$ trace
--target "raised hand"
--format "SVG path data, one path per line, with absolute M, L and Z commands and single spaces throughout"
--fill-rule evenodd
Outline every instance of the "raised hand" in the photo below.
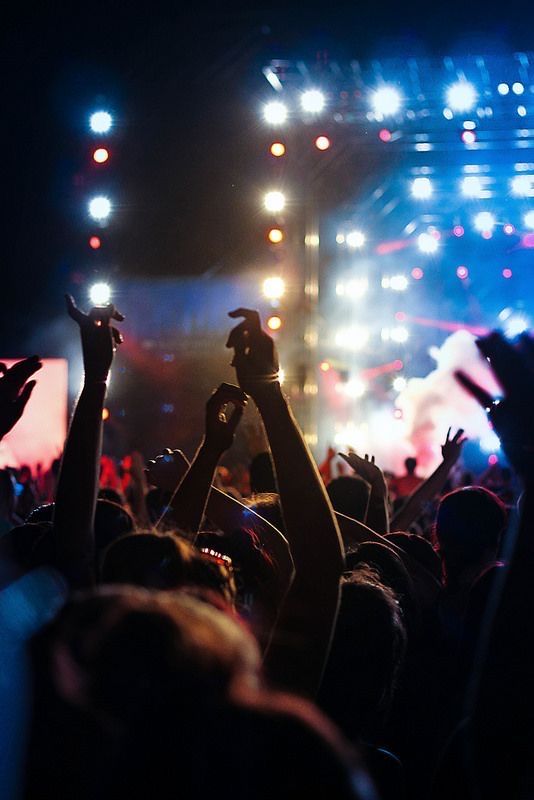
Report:
M 0 409 L 0 439 L 12 429 L 21 417 L 33 390 L 36 384 L 36 380 L 27 380 L 43 366 L 37 355 L 17 362 L 8 369 L 5 364 L 0 363 Z
M 88 314 L 78 309 L 71 295 L 66 295 L 67 310 L 72 319 L 76 321 L 80 327 L 83 355 L 85 378 L 94 381 L 106 381 L 116 348 L 123 340 L 121 333 L 114 327 L 110 325 L 111 320 L 123 321 L 124 317 L 115 308 L 113 304 L 93 307 Z
M 449 428 L 447 434 L 445 442 L 441 447 L 443 461 L 448 462 L 451 466 L 459 460 L 464 443 L 467 441 L 467 437 L 463 437 L 464 430 L 460 428 L 451 440 L 450 438 L 451 428 Z
M 179 484 L 187 472 L 190 465 L 188 460 L 182 451 L 178 449 L 173 450 L 166 448 L 163 452 L 154 459 L 147 462 L 147 469 L 145 469 L 146 478 L 149 483 L 165 491 L 173 492 Z
M 279 368 L 278 355 L 272 338 L 262 329 L 259 313 L 255 310 L 240 308 L 228 313 L 231 318 L 243 317 L 244 321 L 238 324 L 230 333 L 226 347 L 235 349 L 232 364 L 235 368 L 238 380 L 243 391 L 252 396 L 262 387 L 278 381 L 278 374 Z
M 221 454 L 232 446 L 236 429 L 242 417 L 247 401 L 247 396 L 239 387 L 226 383 L 222 383 L 209 398 L 206 405 L 206 419 L 205 446 L 216 453 Z M 228 414 L 228 405 L 233 405 L 233 410 Z
M 386 483 L 381 469 L 375 463 L 375 459 L 374 455 L 365 454 L 365 459 L 353 452 L 345 454 L 341 453 L 338 454 L 358 475 L 369 483 L 372 487 L 378 484 Z
M 462 371 L 456 371 L 455 376 L 459 382 L 479 403 L 487 411 L 488 416 L 500 439 L 502 446 L 511 462 L 520 474 L 534 476 L 534 415 L 532 411 L 534 403 L 534 343 L 529 335 L 522 336 L 517 343 L 511 343 L 500 333 L 494 332 L 488 336 L 477 341 L 477 345 L 482 353 L 490 362 L 493 371 L 503 389 L 504 397 L 495 399 Z

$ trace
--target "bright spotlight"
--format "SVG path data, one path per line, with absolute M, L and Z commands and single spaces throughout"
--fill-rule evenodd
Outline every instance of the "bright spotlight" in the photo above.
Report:
M 504 328 L 505 335 L 509 338 L 514 338 L 529 329 L 530 325 L 529 319 L 523 313 L 511 313 L 505 321 Z
M 409 282 L 405 275 L 395 275 L 390 278 L 389 283 L 389 288 L 395 291 L 404 291 L 408 288 Z
M 508 94 L 510 90 L 510 88 L 508 84 L 503 82 L 498 84 L 497 89 L 498 93 L 502 96 L 504 96 Z
M 401 326 L 397 326 L 390 330 L 390 337 L 392 341 L 399 343 L 404 343 L 408 340 L 409 336 L 409 332 L 405 327 Z
M 421 252 L 428 254 L 432 254 L 436 252 L 439 246 L 439 242 L 435 237 L 428 233 L 423 233 L 418 236 L 417 242 L 418 246 Z
M 282 326 L 282 321 L 279 316 L 275 314 L 270 316 L 267 320 L 267 326 L 270 330 L 275 331 L 279 331 Z
M 106 219 L 111 214 L 111 202 L 106 196 L 98 196 L 89 201 L 88 208 L 89 214 L 94 220 L 101 221 Z
M 318 150 L 324 151 L 330 148 L 331 143 L 328 137 L 322 135 L 315 138 L 315 145 Z
M 524 175 L 516 175 L 511 182 L 511 191 L 515 196 L 526 197 L 531 194 L 533 182 L 532 176 Z
M 99 282 L 91 285 L 89 292 L 89 297 L 92 304 L 98 306 L 109 305 L 111 298 L 111 287 L 106 282 Z
M 109 151 L 105 148 L 101 147 L 96 149 L 93 153 L 93 159 L 96 163 L 101 164 L 106 162 L 109 158 Z
M 433 190 L 432 184 L 429 178 L 425 177 L 418 177 L 413 180 L 411 188 L 411 192 L 413 197 L 417 199 L 427 199 L 431 197 Z
M 534 210 L 531 210 L 525 214 L 523 218 L 523 222 L 525 226 L 526 227 L 530 229 L 534 229 Z
M 524 86 L 522 83 L 518 82 L 514 82 L 512 86 L 512 90 L 514 94 L 518 95 L 522 95 L 524 92 Z
M 347 396 L 354 399 L 358 399 L 364 395 L 367 389 L 366 385 L 360 378 L 356 378 L 349 380 L 346 384 L 342 384 L 343 388 L 343 393 Z
M 369 338 L 369 330 L 363 327 L 355 326 L 350 328 L 339 330 L 335 335 L 335 343 L 337 346 L 348 350 L 355 351 L 361 350 L 367 343 Z
M 402 377 L 403 376 L 399 376 L 394 379 L 392 384 L 393 388 L 396 392 L 402 392 L 406 387 L 407 383 L 406 378 Z
M 108 133 L 112 126 L 113 120 L 110 114 L 105 111 L 97 111 L 92 114 L 89 121 L 91 131 L 94 133 L 101 134 Z
M 491 232 L 495 226 L 496 222 L 494 215 L 490 212 L 484 211 L 477 214 L 474 219 L 474 225 L 475 229 L 483 233 L 486 232 Z
M 465 197 L 475 198 L 480 197 L 482 189 L 482 184 L 480 178 L 473 176 L 468 176 L 463 178 L 461 185 L 461 189 L 462 193 Z
M 356 279 L 349 280 L 343 288 L 342 294 L 352 299 L 359 299 L 367 292 L 369 284 L 367 278 L 362 278 Z M 336 287 L 336 292 L 338 291 L 339 283 Z
M 470 83 L 464 80 L 461 80 L 449 86 L 446 92 L 446 101 L 448 106 L 454 111 L 459 112 L 469 111 L 474 106 L 478 96 L 475 87 Z
M 383 116 L 389 116 L 397 114 L 400 109 L 402 102 L 402 98 L 400 93 L 395 87 L 386 85 L 374 91 L 371 97 L 371 104 L 375 114 Z
M 499 451 L 501 446 L 500 441 L 496 433 L 492 431 L 480 438 L 479 444 L 482 451 L 488 453 Z
M 278 101 L 274 101 L 266 104 L 263 108 L 264 121 L 271 125 L 281 125 L 286 121 L 288 114 L 288 110 L 285 104 Z
M 281 142 L 274 142 L 270 148 L 270 153 L 275 157 L 280 157 L 285 155 L 286 150 L 285 145 Z
M 285 294 L 285 282 L 280 276 L 272 276 L 264 280 L 262 287 L 262 290 L 265 297 L 270 300 L 278 300 Z
M 519 105 L 517 108 L 517 114 L 521 117 L 522 117 L 526 116 L 527 112 L 526 107 L 523 105 Z
M 365 235 L 360 231 L 355 230 L 347 234 L 345 239 L 346 243 L 350 248 L 357 249 L 362 247 L 365 243 Z
M 264 201 L 264 206 L 267 211 L 275 213 L 280 212 L 284 209 L 285 205 L 285 196 L 281 192 L 277 191 L 271 191 L 265 194 Z
M 310 113 L 320 113 L 324 108 L 326 102 L 324 94 L 320 91 L 315 89 L 311 89 L 303 93 L 301 97 L 301 106 L 303 111 Z
M 269 229 L 268 238 L 271 243 L 277 244 L 283 241 L 284 235 L 282 230 L 278 228 Z

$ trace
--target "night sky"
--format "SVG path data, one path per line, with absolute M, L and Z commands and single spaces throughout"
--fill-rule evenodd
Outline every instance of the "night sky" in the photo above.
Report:
M 2 339 L 14 354 L 21 339 L 58 310 L 74 274 L 92 269 L 86 241 L 92 231 L 85 212 L 85 199 L 92 187 L 102 185 L 90 161 L 92 139 L 87 133 L 87 114 L 100 103 L 116 110 L 118 125 L 110 141 L 113 159 L 106 174 L 110 190 L 124 201 L 106 235 L 106 255 L 122 276 L 177 275 L 239 271 L 256 252 L 264 229 L 256 203 L 266 169 L 258 107 L 269 88 L 260 70 L 272 57 L 301 57 L 310 62 L 317 50 L 327 50 L 336 59 L 394 55 L 532 49 L 532 12 L 524 2 L 489 9 L 482 3 L 421 3 L 285 4 L 192 3 L 187 7 L 156 3 L 138 5 L 127 3 L 42 4 L 5 11 L 1 25 L 2 111 Z

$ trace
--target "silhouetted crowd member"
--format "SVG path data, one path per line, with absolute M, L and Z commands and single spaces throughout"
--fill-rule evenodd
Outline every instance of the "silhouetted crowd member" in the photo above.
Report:
M 68 313 L 80 328 L 85 376 L 52 490 L 46 491 L 46 471 L 26 467 L 0 470 L 0 797 L 5 800 L 159 798 L 281 798 L 318 797 L 399 800 L 406 798 L 529 798 L 534 701 L 531 676 L 534 653 L 531 522 L 534 478 L 533 343 L 527 335 L 512 345 L 496 333 L 478 343 L 506 394 L 499 404 L 461 372 L 457 379 L 488 412 L 511 465 L 483 475 L 484 486 L 466 485 L 447 492 L 465 440 L 461 429 L 442 444 L 442 461 L 426 480 L 415 475 L 416 459 L 406 459 L 407 474 L 389 482 L 393 494 L 403 501 L 392 517 L 388 483 L 372 455 L 340 454 L 353 474 L 333 476 L 333 449 L 318 471 L 280 386 L 277 350 L 255 311 L 240 308 L 229 315 L 239 321 L 228 336 L 238 385 L 222 383 L 207 401 L 204 430 L 191 463 L 179 449 L 166 449 L 146 464 L 135 451 L 119 462 L 101 453 L 102 416 L 110 367 L 122 336 L 114 325 L 124 319 L 112 305 L 83 312 L 67 297 Z M 29 403 L 40 361 L 35 355 L 3 370 L 0 380 L 0 438 L 9 434 Z M 252 401 L 262 421 L 247 471 L 220 466 L 221 457 L 231 448 L 246 406 Z M 519 512 L 513 508 L 518 488 L 522 489 Z M 434 516 L 433 545 L 429 541 L 429 519 Z

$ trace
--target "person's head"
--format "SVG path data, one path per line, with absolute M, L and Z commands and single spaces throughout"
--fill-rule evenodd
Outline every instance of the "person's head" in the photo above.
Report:
M 104 553 L 101 569 L 101 582 L 105 584 L 128 584 L 150 589 L 169 590 L 186 587 L 195 587 L 215 592 L 231 605 L 235 599 L 235 585 L 229 569 L 201 553 L 192 545 L 178 535 L 147 533 L 133 533 L 125 536 L 113 542 Z
M 366 520 L 370 496 L 370 486 L 365 480 L 355 474 L 354 476 L 343 476 L 333 479 L 328 485 L 326 489 L 334 510 L 347 516 L 362 522 Z
M 441 557 L 445 575 L 448 579 L 464 570 L 490 563 L 497 558 L 500 543 L 507 521 L 507 513 L 504 504 L 494 493 L 482 487 L 471 486 L 458 489 L 444 496 L 439 504 L 434 528 L 435 541 Z
M 126 509 L 119 504 L 99 497 L 96 504 L 94 525 L 95 541 L 95 563 L 98 565 L 106 548 L 114 541 L 128 533 L 132 532 L 135 526 L 133 518 Z M 28 516 L 26 521 L 31 523 L 46 522 L 52 522 L 54 511 L 54 503 L 48 503 L 40 506 L 32 511 Z
M 405 468 L 408 475 L 414 475 L 417 465 L 417 459 L 413 457 L 407 457 L 404 462 Z
M 320 704 L 351 738 L 371 732 L 388 708 L 392 698 L 398 672 L 404 656 L 406 641 L 406 632 L 397 598 L 393 590 L 382 583 L 377 572 L 367 565 L 361 564 L 343 580 L 341 602 L 330 655 L 320 695 Z
M 283 533 L 285 529 L 280 502 L 279 495 L 275 492 L 263 492 L 254 495 L 250 498 L 244 501 L 247 506 L 269 522 L 276 528 Z
M 25 484 L 30 482 L 32 478 L 31 468 L 27 465 L 22 465 L 18 472 L 18 483 Z

